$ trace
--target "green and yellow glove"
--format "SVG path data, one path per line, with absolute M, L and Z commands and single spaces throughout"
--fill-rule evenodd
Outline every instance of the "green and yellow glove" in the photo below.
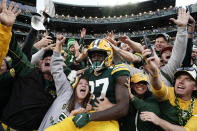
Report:
M 90 114 L 88 113 L 82 113 L 78 114 L 72 119 L 76 127 L 80 128 L 84 126 L 89 122 L 90 122 Z

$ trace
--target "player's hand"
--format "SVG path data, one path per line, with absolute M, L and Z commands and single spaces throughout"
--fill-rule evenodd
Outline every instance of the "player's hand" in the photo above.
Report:
M 88 113 L 82 113 L 78 114 L 72 119 L 76 127 L 80 128 L 84 126 L 89 122 L 90 122 L 90 114 Z
M 113 104 L 109 101 L 107 97 L 106 98 L 104 94 L 101 94 L 101 96 L 103 99 L 104 100 L 99 100 L 101 99 L 97 98 L 97 102 L 95 102 L 93 103 L 97 106 L 95 107 L 92 108 L 97 112 L 98 111 L 102 111 L 110 108 L 114 106 L 116 104 Z

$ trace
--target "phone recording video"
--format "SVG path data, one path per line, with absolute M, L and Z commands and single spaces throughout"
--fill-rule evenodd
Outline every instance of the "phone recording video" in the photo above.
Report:
M 146 49 L 150 49 L 151 50 L 151 54 L 147 56 L 147 58 L 153 56 L 153 53 L 150 41 L 144 34 L 143 38 Z

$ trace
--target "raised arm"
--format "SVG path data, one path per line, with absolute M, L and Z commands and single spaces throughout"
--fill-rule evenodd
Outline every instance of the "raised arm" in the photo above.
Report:
M 1 4 L 0 5 L 0 37 L 1 35 L 0 40 L 0 67 L 2 62 L 2 61 L 4 57 L 5 57 L 7 53 L 9 48 L 9 44 L 11 39 L 11 34 L 12 34 L 11 32 L 12 26 L 15 21 L 16 17 L 20 14 L 21 10 L 16 11 L 18 7 L 17 5 L 15 6 L 14 7 L 14 2 L 11 2 L 8 8 L 7 8 L 6 4 L 7 0 L 3 0 Z
M 81 36 L 79 42 L 79 46 L 82 45 L 83 45 L 85 36 L 86 34 L 86 29 L 84 28 L 82 28 L 80 36 Z M 81 49 L 80 50 L 81 52 Z
M 29 34 L 26 36 L 24 44 L 22 48 L 22 50 L 24 53 L 24 55 L 25 53 L 29 61 L 31 61 L 32 55 L 32 49 L 33 45 L 38 33 L 38 31 L 32 28 L 31 27 Z
M 142 54 L 144 59 L 145 59 L 146 63 L 146 68 L 145 68 L 147 72 L 148 74 L 149 72 L 149 79 L 151 84 L 154 89 L 159 90 L 161 89 L 162 85 L 162 81 L 160 75 L 160 71 L 155 60 L 156 54 L 157 53 L 153 52 L 153 56 L 147 58 L 147 56 L 148 56 L 152 53 L 150 49 L 145 49 Z
M 141 60 L 138 56 L 130 52 L 123 50 L 113 44 L 117 43 L 116 42 L 110 38 L 107 38 L 107 39 L 110 43 L 110 44 L 115 52 L 119 54 L 122 58 L 129 62 L 134 62 L 132 63 L 136 62 L 140 62 Z
M 193 44 L 193 40 L 195 28 L 195 22 L 194 18 L 190 15 L 190 16 L 189 20 L 191 24 L 192 25 L 188 26 L 188 39 L 186 51 L 185 57 L 182 63 L 182 67 L 190 67 L 191 65 L 192 52 Z
M 45 51 L 50 50 L 54 50 L 52 48 L 56 45 L 54 44 L 50 44 L 52 45 L 48 45 L 48 46 L 41 49 L 39 51 L 32 55 L 31 63 L 33 64 L 37 64 L 42 58 L 45 52 Z
M 188 22 L 190 14 L 185 12 L 187 11 L 181 7 L 179 10 L 177 19 L 171 18 L 170 20 L 174 22 L 178 27 L 175 41 L 174 46 L 172 52 L 172 54 L 168 62 L 165 66 L 161 68 L 163 72 L 169 75 L 172 80 L 173 80 L 174 72 L 175 74 L 176 69 L 180 67 L 182 63 L 185 56 L 187 43 L 187 30 L 186 26 Z
M 141 53 L 143 50 L 143 46 L 141 44 L 131 40 L 128 36 L 121 36 L 120 35 L 119 40 L 124 43 L 129 45 L 135 52 Z
M 13 65 L 17 75 L 23 76 L 27 74 L 32 68 L 32 66 L 20 49 L 14 36 L 14 34 L 12 34 L 12 39 L 11 36 L 11 28 L 13 24 L 15 21 L 16 17 L 20 14 L 21 10 L 19 10 L 17 11 L 18 6 L 16 5 L 14 8 L 14 2 L 11 2 L 8 8 L 6 6 L 6 0 L 3 0 L 2 5 L 2 11 L 0 15 L 0 22 L 1 22 L 0 26 L 3 27 L 3 31 L 4 31 L 0 38 L 4 39 L 2 40 L 0 40 L 0 43 L 2 42 L 6 42 L 1 44 L 3 44 L 3 46 L 0 45 L 0 49 L 2 49 L 4 53 L 7 53 L 8 47 L 9 49 L 8 55 L 12 58 Z M 4 38 L 8 38 L 7 41 L 3 41 L 6 39 Z M 10 38 L 11 38 L 11 42 L 10 42 Z M 3 36 L 4 36 L 6 37 L 2 37 Z M 9 46 L 9 42 L 10 44 Z M 9 32 L 6 32 L 7 31 Z M 8 36 L 5 36 L 6 35 Z
M 57 96 L 58 96 L 68 90 L 70 91 L 67 93 L 72 93 L 72 87 L 71 87 L 69 82 L 64 72 L 63 67 L 64 62 L 62 57 L 61 56 L 62 45 L 65 41 L 66 38 L 61 35 L 57 37 L 56 46 L 54 49 L 53 56 L 52 54 L 51 67 L 51 73 L 53 77 L 55 83 Z

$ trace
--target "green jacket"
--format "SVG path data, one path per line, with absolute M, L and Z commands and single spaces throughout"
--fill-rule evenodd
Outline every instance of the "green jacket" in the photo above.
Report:
M 119 121 L 120 127 L 120 131 L 136 131 L 136 124 L 137 126 L 138 131 L 152 131 L 157 130 L 158 127 L 153 124 L 154 123 L 148 122 L 144 122 L 139 118 L 140 112 L 147 111 L 153 112 L 157 115 L 160 115 L 160 111 L 158 103 L 156 99 L 152 94 L 151 92 L 148 92 L 148 94 L 144 99 L 140 99 L 136 97 L 135 96 L 133 101 L 130 101 L 130 107 L 128 115 L 125 117 L 120 119 Z M 137 116 L 137 120 L 136 122 L 136 118 Z
M 30 63 L 26 56 L 22 51 L 18 45 L 16 39 L 15 41 L 14 34 L 13 34 L 11 42 L 9 48 L 8 57 L 9 55 L 12 59 L 12 64 L 16 74 L 11 85 L 11 90 L 9 98 L 9 101 L 4 108 L 2 115 L 2 122 L 6 123 L 6 124 L 15 129 L 22 130 L 31 130 L 38 129 L 39 126 L 45 114 L 48 110 L 55 98 L 55 87 L 54 83 L 51 82 L 51 83 L 44 79 L 44 77 L 42 71 Z M 35 114 L 33 115 L 27 115 L 29 114 Z

